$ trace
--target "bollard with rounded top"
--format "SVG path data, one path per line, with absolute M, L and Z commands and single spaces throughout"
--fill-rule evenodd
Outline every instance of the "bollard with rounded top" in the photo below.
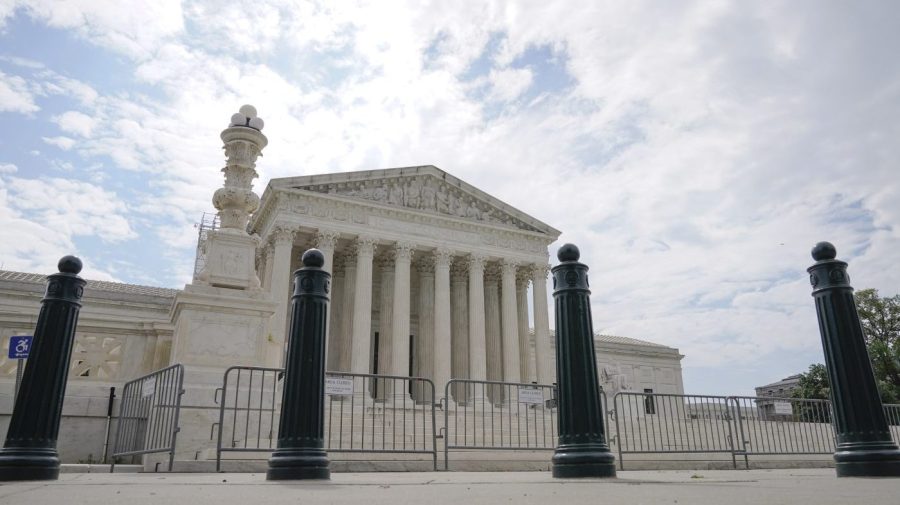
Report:
M 829 242 L 819 242 L 812 250 L 812 256 L 816 263 L 807 269 L 810 276 L 831 390 L 836 438 L 835 458 L 837 477 L 900 477 L 900 451 L 891 437 L 864 338 L 847 271 L 847 263 L 836 259 L 836 248 Z
M 556 478 L 599 477 L 616 477 L 614 457 L 606 439 L 594 348 L 587 266 L 579 262 L 580 252 L 574 244 L 565 244 L 558 250 L 558 258 L 561 263 L 552 269 L 556 319 L 557 348 L 558 414 L 558 435 L 559 443 L 552 459 L 552 475 Z
M 325 337 L 331 274 L 322 269 L 324 262 L 324 254 L 316 249 L 310 249 L 303 254 L 301 268 L 294 272 L 294 289 L 292 297 L 292 313 L 277 447 L 268 462 L 267 480 L 304 480 L 313 479 L 326 480 L 330 478 L 329 461 L 324 446 L 324 397 L 325 365 Z
M 77 275 L 82 269 L 82 261 L 74 256 L 65 256 L 58 263 L 59 272 L 48 276 L 48 283 L 35 328 L 33 343 L 13 410 L 4 446 L 0 453 L 0 481 L 53 480 L 58 479 L 60 464 L 56 447 L 75 331 L 86 281 Z

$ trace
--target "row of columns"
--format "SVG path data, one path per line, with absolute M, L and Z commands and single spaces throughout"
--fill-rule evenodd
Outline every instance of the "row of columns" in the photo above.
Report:
M 413 243 L 399 242 L 390 245 L 386 254 L 375 256 L 376 242 L 372 237 L 360 236 L 336 259 L 337 233 L 318 231 L 313 244 L 324 254 L 326 271 L 333 272 L 333 290 L 329 321 L 328 370 L 369 373 L 372 338 L 372 296 L 374 268 L 379 268 L 381 281 L 379 292 L 379 370 L 388 375 L 408 376 L 411 301 L 410 297 L 411 267 L 419 271 L 417 309 L 419 317 L 415 351 L 419 375 L 432 379 L 438 389 L 453 377 L 511 382 L 522 382 L 530 378 L 540 383 L 553 383 L 555 374 L 550 368 L 550 352 L 546 278 L 549 267 L 543 264 L 523 266 L 507 259 L 490 264 L 487 257 L 475 253 L 455 257 L 450 249 L 438 248 L 432 251 L 415 251 Z M 278 304 L 271 332 L 283 335 L 286 328 L 293 234 L 288 230 L 275 230 L 272 235 L 272 247 L 260 262 L 261 273 Z M 528 282 L 533 284 L 535 336 L 535 369 L 529 369 L 530 347 L 527 300 Z M 394 391 L 395 396 L 404 395 L 405 391 Z

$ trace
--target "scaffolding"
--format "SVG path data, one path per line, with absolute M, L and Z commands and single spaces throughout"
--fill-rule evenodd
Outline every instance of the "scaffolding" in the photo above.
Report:
M 198 230 L 198 237 L 193 278 L 196 281 L 201 272 L 205 269 L 207 260 L 207 240 L 209 232 L 217 230 L 220 226 L 220 221 L 217 213 L 204 212 L 199 223 L 194 225 Z

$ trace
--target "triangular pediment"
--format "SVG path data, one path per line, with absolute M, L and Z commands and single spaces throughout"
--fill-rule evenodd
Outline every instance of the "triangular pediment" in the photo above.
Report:
M 435 167 L 422 166 L 351 172 L 273 179 L 269 184 L 274 188 L 294 189 L 326 194 L 338 197 L 373 202 L 378 204 L 404 208 L 449 216 L 455 218 L 512 227 L 518 229 L 550 235 L 555 239 L 559 235 L 559 231 Z

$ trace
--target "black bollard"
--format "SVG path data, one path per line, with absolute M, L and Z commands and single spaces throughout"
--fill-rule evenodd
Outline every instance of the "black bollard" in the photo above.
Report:
M 317 479 L 326 480 L 330 478 L 329 461 L 324 446 L 324 390 L 326 317 L 331 274 L 322 269 L 325 257 L 318 249 L 311 249 L 302 254 L 303 267 L 294 272 L 294 289 L 292 299 L 292 315 L 277 447 L 268 462 L 267 480 L 298 480 Z
M 47 480 L 59 479 L 60 463 L 56 447 L 74 337 L 84 288 L 86 281 L 76 275 L 83 269 L 81 260 L 73 256 L 65 256 L 58 262 L 59 273 L 50 275 L 35 329 L 33 344 L 12 414 L 4 446 L 0 453 L 0 481 Z
M 811 251 L 816 263 L 807 269 L 810 276 L 830 383 L 836 435 L 836 451 L 834 455 L 837 476 L 878 477 L 900 477 L 900 451 L 891 437 L 867 350 L 847 271 L 847 263 L 836 259 L 836 248 L 829 242 L 820 242 Z
M 565 244 L 558 250 L 558 258 L 561 263 L 552 269 L 555 305 L 557 342 L 558 420 L 559 443 L 552 459 L 552 474 L 554 478 L 593 477 L 616 477 L 614 457 L 605 438 L 604 422 L 594 348 L 587 266 L 578 262 L 580 255 L 578 248 L 572 244 Z

